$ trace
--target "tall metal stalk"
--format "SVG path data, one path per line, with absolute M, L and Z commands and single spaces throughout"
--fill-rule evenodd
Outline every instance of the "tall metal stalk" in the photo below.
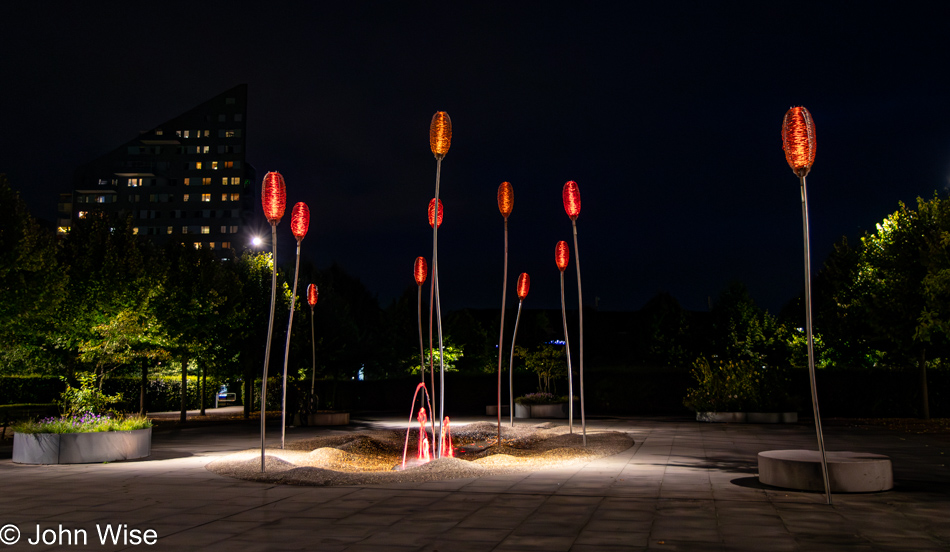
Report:
M 519 300 L 519 304 L 516 319 L 512 340 L 511 353 L 509 363 L 509 390 L 510 400 L 509 404 L 510 408 L 510 426 L 513 427 L 514 410 L 513 389 L 513 359 L 517 333 L 523 301 L 524 300 Z
M 582 419 L 583 439 L 583 445 L 587 447 L 586 430 L 585 406 L 584 399 L 584 351 L 583 328 L 583 303 L 582 296 L 581 275 L 579 259 L 578 240 L 576 223 L 576 219 L 572 218 L 575 263 L 577 276 L 579 315 L 579 349 L 580 361 L 579 366 L 581 421 Z
M 285 356 L 283 368 L 283 381 L 282 414 L 281 419 L 282 423 L 281 434 L 281 449 L 285 449 L 286 419 L 287 379 L 288 375 L 289 350 L 293 320 L 295 309 L 297 285 L 298 281 L 301 241 L 297 241 L 294 281 L 293 289 L 291 298 L 290 313 L 287 330 L 285 349 Z
M 497 401 L 497 445 L 501 446 L 501 397 L 502 375 L 502 357 L 504 328 L 507 284 L 508 239 L 507 216 L 504 219 L 504 250 L 503 273 L 503 289 L 501 309 L 498 354 L 498 378 Z
M 800 180 L 802 203 L 804 242 L 805 292 L 806 324 L 808 363 L 814 417 L 820 455 L 827 504 L 832 505 L 832 500 L 829 476 L 820 418 L 816 385 L 813 336 L 812 317 L 811 287 L 810 250 L 809 225 L 805 175 L 801 175 Z
M 267 381 L 270 356 L 276 298 L 277 276 L 277 266 L 276 262 L 277 256 L 276 222 L 272 222 L 272 289 L 270 311 L 263 372 L 261 400 L 261 472 L 265 472 L 265 434 Z
M 442 425 L 444 418 L 444 353 L 439 290 L 438 251 L 438 241 L 437 237 L 439 225 L 438 215 L 441 159 L 437 159 L 437 166 L 434 201 L 433 227 L 433 273 L 434 299 L 436 315 L 436 322 L 439 347 L 440 373 L 439 404 L 440 438 L 443 430 Z M 438 454 L 441 459 L 443 451 L 442 441 L 441 437 Z
M 569 390 L 569 433 L 573 434 L 573 382 L 570 349 L 566 316 L 565 294 L 564 283 L 564 274 L 562 270 L 560 273 L 560 284 L 563 328 L 564 332 L 565 348 L 567 361 Z

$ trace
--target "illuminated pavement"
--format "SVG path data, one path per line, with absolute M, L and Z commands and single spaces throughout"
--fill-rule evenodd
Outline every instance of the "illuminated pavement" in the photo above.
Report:
M 636 444 L 625 452 L 580 466 L 513 475 L 396 485 L 322 488 L 251 483 L 214 475 L 203 466 L 222 453 L 259 446 L 257 426 L 229 425 L 158 432 L 153 437 L 153 455 L 147 460 L 95 465 L 25 466 L 11 463 L 9 446 L 0 450 L 0 538 L 12 534 L 9 523 L 21 531 L 21 541 L 0 550 L 60 550 L 66 546 L 27 543 L 35 537 L 37 523 L 44 529 L 86 530 L 89 550 L 221 550 L 247 552 L 262 550 L 371 551 L 511 551 L 732 550 L 767 551 L 878 550 L 950 550 L 950 435 L 916 435 L 881 429 L 857 429 L 826 422 L 827 448 L 888 454 L 894 462 L 895 490 L 886 493 L 834 496 L 834 506 L 826 505 L 822 494 L 763 488 L 756 479 L 756 454 L 762 450 L 815 447 L 813 426 L 806 423 L 788 426 L 709 424 L 674 418 L 601 418 L 590 421 L 589 427 L 629 432 Z M 157 532 L 155 546 L 101 545 L 96 531 L 107 524 Z M 360 427 L 397 424 L 392 418 L 355 418 Z M 337 430 L 291 429 L 289 439 Z M 279 443 L 279 425 L 268 431 L 269 443 Z M 461 417 L 456 424 L 477 420 Z

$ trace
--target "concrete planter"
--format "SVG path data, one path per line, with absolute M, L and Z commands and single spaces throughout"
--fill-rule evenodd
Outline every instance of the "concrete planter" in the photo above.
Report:
M 798 419 L 798 412 L 696 412 L 696 420 L 702 422 L 718 422 L 772 424 L 785 423 L 797 423 Z
M 540 405 L 525 405 L 515 404 L 515 418 L 549 418 L 566 419 L 568 416 L 568 403 L 563 403 Z
M 350 416 L 349 412 L 331 412 L 319 412 L 309 415 L 308 420 L 308 425 L 313 426 L 323 426 L 344 425 L 348 425 L 350 421 Z
M 486 408 L 486 416 L 497 416 L 498 409 L 497 405 L 487 405 Z M 501 406 L 501 414 L 504 416 L 509 416 L 510 409 L 509 405 L 506 404 Z
M 151 427 L 141 430 L 59 434 L 49 433 L 28 434 L 18 433 L 14 434 L 13 462 L 25 464 L 58 464 L 97 463 L 148 457 L 150 455 Z

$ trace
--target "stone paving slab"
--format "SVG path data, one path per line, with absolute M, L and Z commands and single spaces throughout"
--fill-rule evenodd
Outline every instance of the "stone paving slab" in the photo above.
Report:
M 826 448 L 889 455 L 894 465 L 895 490 L 879 493 L 835 495 L 830 507 L 822 494 L 768 488 L 757 481 L 756 455 L 763 450 L 815 447 L 813 426 L 806 422 L 787 425 L 707 424 L 681 418 L 590 418 L 589 429 L 624 431 L 636 441 L 633 447 L 619 454 L 580 465 L 508 475 L 384 486 L 308 487 L 253 483 L 226 478 L 207 471 L 204 465 L 221 455 L 259 445 L 258 426 L 236 424 L 156 432 L 150 459 L 96 465 L 24 466 L 0 459 L 0 537 L 8 538 L 18 530 L 22 539 L 7 550 L 62 550 L 60 543 L 29 545 L 37 529 L 86 530 L 89 550 L 134 550 L 141 546 L 98 543 L 97 526 L 124 524 L 138 530 L 154 529 L 159 539 L 151 550 L 241 550 L 393 551 L 465 552 L 472 551 L 695 551 L 950 550 L 950 468 L 950 436 L 909 434 L 885 429 L 854 429 L 845 424 L 825 423 Z M 334 433 L 346 428 L 292 428 L 287 439 Z M 354 427 L 399 427 L 401 422 L 383 417 L 358 419 Z M 279 428 L 268 429 L 270 447 L 279 444 Z M 489 418 L 460 418 L 455 425 Z

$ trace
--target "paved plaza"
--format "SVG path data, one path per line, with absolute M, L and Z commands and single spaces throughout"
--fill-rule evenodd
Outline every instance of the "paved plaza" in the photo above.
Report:
M 25 466 L 11 463 L 9 446 L 0 449 L 0 538 L 20 532 L 20 541 L 1 550 L 150 550 L 247 552 L 285 550 L 394 552 L 543 551 L 609 552 L 635 550 L 692 551 L 746 550 L 768 552 L 842 550 L 881 551 L 950 550 L 950 434 L 915 434 L 830 420 L 824 426 L 827 449 L 887 454 L 893 461 L 895 489 L 884 493 L 835 495 L 830 507 L 822 494 L 765 488 L 757 480 L 756 453 L 769 449 L 816 448 L 813 424 L 775 425 L 698 423 L 687 418 L 589 418 L 589 429 L 628 432 L 636 444 L 620 454 L 569 467 L 500 476 L 378 486 L 310 487 L 254 483 L 222 477 L 204 469 L 207 463 L 230 452 L 259 446 L 259 425 L 235 423 L 154 432 L 152 456 L 144 460 L 92 465 Z M 392 417 L 360 416 L 347 428 L 292 428 L 288 440 L 343 431 L 406 425 Z M 132 544 L 134 539 L 101 545 L 97 531 L 123 524 L 128 532 L 153 530 L 158 537 L 155 545 Z M 36 541 L 37 524 L 51 539 L 87 535 L 86 547 Z M 269 427 L 268 445 L 279 445 L 279 426 Z M 489 418 L 452 419 L 458 425 Z

